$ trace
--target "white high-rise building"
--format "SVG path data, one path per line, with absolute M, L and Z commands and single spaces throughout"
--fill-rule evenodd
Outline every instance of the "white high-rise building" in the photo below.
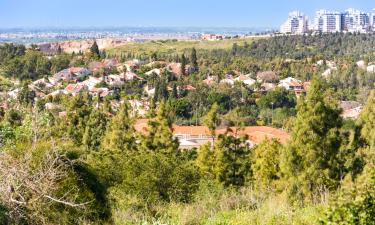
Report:
M 286 22 L 285 23 L 281 25 L 280 31 L 281 33 L 300 34 L 306 33 L 308 30 L 308 18 L 303 13 L 296 11 L 289 13 L 289 16 Z
M 341 32 L 342 21 L 341 14 L 342 13 L 337 12 L 333 12 L 325 10 L 319 10 L 321 11 L 317 11 L 315 21 L 315 30 L 318 31 L 325 33 Z
M 373 11 L 370 16 L 370 22 L 372 30 L 373 31 L 375 31 L 375 9 L 374 7 Z
M 364 12 L 354 9 L 348 9 L 342 15 L 342 27 L 343 31 L 352 32 L 360 32 L 364 33 L 370 30 L 370 15 Z

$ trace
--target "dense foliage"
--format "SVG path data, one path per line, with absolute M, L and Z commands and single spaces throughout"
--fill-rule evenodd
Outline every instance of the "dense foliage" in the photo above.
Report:
M 19 84 L 20 92 L 16 99 L 6 99 L 0 95 L 1 101 L 8 104 L 0 110 L 0 224 L 150 224 L 154 223 L 181 224 L 374 224 L 375 116 L 375 75 L 362 70 L 355 65 L 355 59 L 373 60 L 374 35 L 344 34 L 333 35 L 276 37 L 235 45 L 230 49 L 189 49 L 177 60 L 194 68 L 192 73 L 181 73 L 178 77 L 166 71 L 159 76 L 144 76 L 148 66 L 142 66 L 136 70 L 145 80 L 131 82 L 115 88 L 114 95 L 104 98 L 81 92 L 74 96 L 66 95 L 49 96 L 43 99 L 36 98 L 26 83 Z M 4 44 L 0 49 L 0 69 L 7 80 L 33 80 L 53 73 L 76 63 L 85 65 L 91 60 L 105 57 L 95 44 L 88 55 L 71 56 L 61 53 L 49 59 L 36 49 Z M 258 84 L 250 87 L 237 82 L 232 86 L 218 83 L 208 86 L 200 82 L 210 74 L 223 78 L 227 75 L 236 75 L 240 71 L 256 78 L 259 71 L 268 71 L 261 76 L 271 76 L 270 83 L 290 75 L 311 82 L 307 94 L 296 97 L 295 92 L 279 87 L 266 93 L 257 92 Z M 181 150 L 171 130 L 173 124 L 206 125 L 213 140 L 197 149 Z M 284 144 L 277 140 L 267 138 L 257 146 L 251 146 L 246 136 L 234 135 L 245 125 L 268 125 L 289 130 L 291 138 Z M 136 131 L 136 119 L 129 100 L 140 99 L 143 85 L 155 86 L 155 95 L 148 99 L 147 129 Z M 364 103 L 362 112 L 357 120 L 346 120 L 341 117 L 340 100 L 357 100 Z M 318 75 L 327 68 L 316 64 L 319 59 L 336 59 L 338 69 L 325 79 Z M 170 61 L 177 55 L 172 54 L 162 55 L 152 52 L 148 58 Z M 193 91 L 178 89 L 186 85 L 195 86 Z M 228 130 L 219 135 L 216 129 L 224 127 Z M 47 108 L 45 103 L 56 104 L 55 108 Z M 110 100 L 116 100 L 117 106 Z

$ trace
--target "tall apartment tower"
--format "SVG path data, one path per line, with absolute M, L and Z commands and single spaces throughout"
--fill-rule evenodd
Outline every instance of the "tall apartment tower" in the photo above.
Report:
M 370 22 L 372 31 L 375 31 L 375 8 L 374 8 L 372 13 L 370 15 Z
M 281 33 L 300 34 L 306 33 L 308 30 L 308 18 L 303 13 L 296 11 L 289 13 L 289 16 L 287 20 L 284 24 L 281 25 L 280 30 Z
M 364 12 L 354 9 L 349 9 L 344 12 L 346 13 L 342 13 L 342 27 L 343 31 L 352 32 L 359 32 L 363 33 L 368 32 L 371 26 L 370 15 Z
M 342 17 L 341 13 L 337 12 L 333 12 L 325 10 L 319 10 L 321 11 L 317 11 L 315 21 L 315 30 L 318 31 L 325 33 L 328 33 L 341 32 L 342 28 Z

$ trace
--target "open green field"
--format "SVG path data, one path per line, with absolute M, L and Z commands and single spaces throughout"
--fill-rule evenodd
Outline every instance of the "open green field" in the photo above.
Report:
M 198 50 L 228 49 L 230 49 L 233 45 L 235 43 L 242 45 L 246 42 L 249 44 L 255 41 L 266 37 L 252 37 L 250 38 L 245 38 L 227 39 L 219 41 L 175 41 L 171 40 L 161 41 L 153 41 L 142 43 L 131 43 L 118 47 L 106 50 L 111 55 L 120 55 L 123 53 L 130 53 L 140 55 L 146 54 L 148 55 L 156 51 L 159 54 L 181 54 L 188 49 L 195 48 Z

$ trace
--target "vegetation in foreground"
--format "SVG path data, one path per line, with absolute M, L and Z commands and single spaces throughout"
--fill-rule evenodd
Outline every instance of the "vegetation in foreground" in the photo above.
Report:
M 370 62 L 373 57 L 364 46 L 374 41 L 372 36 L 365 36 L 361 50 L 355 47 L 351 53 L 353 59 L 346 59 L 342 51 L 349 50 L 358 39 L 364 39 L 361 35 L 345 36 L 333 35 L 324 37 L 335 43 L 340 38 L 344 38 L 342 50 L 336 52 L 340 67 L 326 82 L 308 69 L 315 60 L 303 57 L 314 57 L 319 48 L 308 48 L 301 56 L 300 47 L 291 53 L 293 60 L 286 64 L 276 47 L 283 41 L 286 47 L 295 42 L 305 42 L 306 46 L 315 45 L 314 37 L 282 37 L 266 41 L 260 40 L 251 51 L 245 45 L 226 50 L 198 51 L 199 61 L 199 71 L 187 78 L 187 83 L 201 77 L 211 66 L 220 75 L 235 69 L 254 72 L 257 64 L 262 70 L 274 67 L 278 74 L 293 73 L 301 77 L 314 77 L 307 95 L 297 99 L 291 99 L 281 91 L 257 97 L 258 103 L 236 101 L 238 93 L 226 88 L 217 87 L 202 101 L 205 109 L 201 114 L 200 122 L 209 127 L 215 143 L 190 151 L 180 151 L 176 140 L 172 139 L 171 122 L 176 120 L 175 116 L 185 117 L 170 106 L 176 96 L 160 95 L 155 101 L 148 116 L 150 120 L 147 131 L 143 133 L 136 133 L 134 127 L 135 119 L 131 115 L 126 99 L 118 110 L 114 110 L 108 102 L 90 96 L 86 93 L 65 97 L 59 96 L 51 100 L 61 104 L 66 114 L 60 116 L 59 111 L 46 109 L 38 101 L 34 102 L 26 90 L 0 114 L 0 223 L 7 224 L 354 224 L 374 224 L 375 182 L 374 166 L 375 136 L 375 93 L 363 95 L 366 103 L 360 117 L 354 121 L 341 120 L 338 100 L 358 98 L 361 89 L 373 90 L 373 75 L 359 71 L 355 66 L 343 66 L 365 55 Z M 215 131 L 237 103 L 245 109 L 247 105 L 269 108 L 269 102 L 281 95 L 281 105 L 296 110 L 289 118 L 290 140 L 285 146 L 275 140 L 267 140 L 253 149 L 245 143 L 246 138 L 226 134 L 217 136 Z M 5 78 L 2 86 L 5 90 L 13 83 L 7 80 L 35 80 L 44 73 L 34 67 L 43 57 L 39 52 L 32 50 L 28 52 L 10 54 L 1 64 Z M 52 61 L 46 60 L 46 74 L 51 73 L 52 65 L 70 64 L 74 56 L 60 55 Z M 319 45 L 324 58 L 334 54 L 329 46 Z M 192 95 L 176 97 L 200 101 Z M 245 90 L 251 100 L 255 94 L 250 90 Z M 271 61 L 259 61 L 264 56 Z M 84 55 L 82 61 L 73 63 L 84 63 Z M 206 93 L 205 89 L 197 95 Z

